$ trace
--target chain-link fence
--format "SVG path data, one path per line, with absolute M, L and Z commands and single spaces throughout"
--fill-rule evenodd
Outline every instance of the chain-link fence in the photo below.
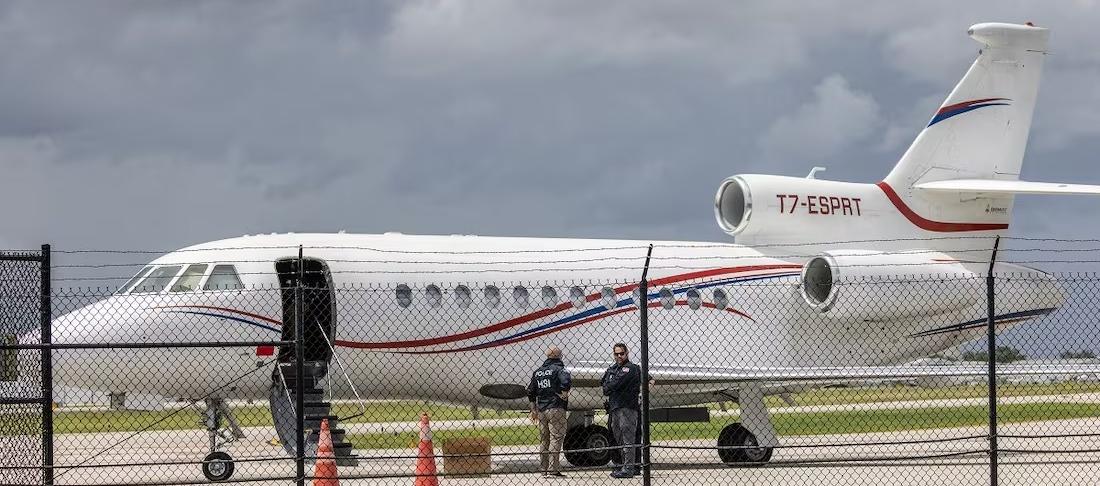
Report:
M 249 260 L 153 262 L 116 290 L 52 290 L 52 345 L 40 346 L 41 274 L 3 268 L 4 383 L 39 383 L 43 347 L 52 358 L 52 462 L 42 457 L 40 409 L 4 408 L 4 484 L 37 484 L 46 469 L 56 484 L 304 483 L 338 474 L 343 484 L 407 484 L 417 478 L 456 484 L 542 483 L 564 474 L 569 480 L 596 483 L 712 484 L 813 482 L 823 484 L 1085 484 L 1100 471 L 1100 363 L 1094 356 L 1100 304 L 1100 276 L 1041 272 L 1019 267 L 963 272 L 916 270 L 894 262 L 873 276 L 851 277 L 825 272 L 845 261 L 722 265 L 678 270 L 637 265 L 635 278 L 528 281 L 414 272 L 348 281 L 339 260 L 307 248 L 262 262 L 264 270 L 249 271 Z M 257 285 L 248 274 L 271 276 L 270 285 Z M 563 449 L 558 470 L 552 452 L 559 441 Z M 13 422 L 40 427 L 21 431 Z M 551 453 L 539 454 L 544 438 Z
M 41 348 L 42 343 L 49 343 L 49 266 L 49 248 L 45 245 L 41 251 L 0 252 L 0 345 L 12 347 L 22 344 L 28 349 L 3 348 L 0 352 L 0 447 L 5 451 L 0 460 L 0 479 L 5 484 L 31 483 L 29 484 L 50 483 L 52 471 L 46 466 L 52 462 L 52 395 L 49 352 Z

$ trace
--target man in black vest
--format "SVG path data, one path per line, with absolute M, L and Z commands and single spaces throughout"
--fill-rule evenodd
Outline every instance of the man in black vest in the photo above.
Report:
M 562 359 L 562 350 L 556 346 L 551 346 L 546 353 L 547 358 L 533 374 L 527 389 L 531 410 L 530 420 L 539 425 L 541 442 L 540 453 L 540 462 L 544 477 L 565 477 L 560 470 L 560 454 L 565 437 L 567 424 L 566 411 L 568 404 L 568 396 L 571 386 L 571 376 L 565 369 Z
M 637 474 L 638 469 L 635 455 L 638 438 L 638 431 L 640 407 L 638 400 L 640 392 L 641 374 L 640 367 L 629 361 L 627 346 L 623 343 L 616 343 L 613 347 L 614 363 L 605 372 L 601 380 L 603 394 L 607 396 L 609 419 L 613 435 L 617 444 L 623 447 L 623 463 L 621 469 L 612 472 L 611 476 L 617 478 L 629 478 Z

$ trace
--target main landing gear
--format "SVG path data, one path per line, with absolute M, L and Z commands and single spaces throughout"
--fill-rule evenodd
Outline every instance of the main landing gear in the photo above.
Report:
M 209 454 L 203 459 L 202 470 L 203 474 L 208 480 L 218 482 L 227 480 L 234 474 L 234 463 L 232 457 L 222 450 L 229 444 L 245 436 L 238 423 L 224 399 L 205 399 L 205 408 L 201 412 L 203 416 L 203 424 L 208 432 L 209 440 Z M 225 418 L 226 426 L 222 426 Z
M 717 440 L 718 454 L 722 462 L 730 466 L 760 466 L 772 459 L 773 447 L 760 446 L 756 436 L 750 431 L 739 423 L 733 423 L 723 428 Z
M 605 427 L 594 424 L 578 425 L 568 429 L 564 442 L 565 458 L 571 464 L 578 467 L 600 467 L 607 464 L 620 455 L 619 449 L 614 448 L 614 443 L 610 431 Z

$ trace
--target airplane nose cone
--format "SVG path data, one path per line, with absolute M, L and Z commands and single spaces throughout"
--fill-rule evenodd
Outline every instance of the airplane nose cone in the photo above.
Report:
M 54 318 L 52 322 L 51 336 L 53 344 L 100 344 L 132 341 L 133 322 L 118 301 L 121 297 L 111 296 Z M 118 350 L 100 349 L 54 349 L 53 354 L 53 374 L 55 387 L 71 387 L 86 390 L 115 391 L 108 389 L 112 378 L 112 362 L 124 354 Z
M 102 383 L 102 377 L 96 377 L 88 371 L 96 357 L 91 350 L 54 350 L 53 355 L 53 378 L 56 389 L 75 388 L 89 390 L 97 388 L 97 384 Z M 54 344 L 71 344 L 95 342 L 100 338 L 93 333 L 96 303 L 53 318 L 51 325 L 51 339 Z

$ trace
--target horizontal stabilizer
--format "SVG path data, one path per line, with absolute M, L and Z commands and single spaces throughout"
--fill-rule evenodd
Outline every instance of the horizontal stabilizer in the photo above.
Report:
M 996 194 L 1040 194 L 1083 195 L 1100 195 L 1100 185 L 1092 185 L 1023 181 L 1013 180 L 975 179 L 957 179 L 918 183 L 915 188 L 929 191 L 946 192 Z

